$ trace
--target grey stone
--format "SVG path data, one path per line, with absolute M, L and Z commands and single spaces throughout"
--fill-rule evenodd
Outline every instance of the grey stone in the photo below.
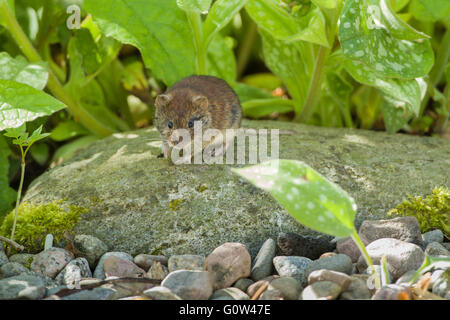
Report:
M 341 287 L 337 284 L 333 282 L 329 281 L 318 281 L 320 282 L 315 282 L 304 289 L 301 294 L 302 300 L 333 300 L 337 298 L 341 292 Z
M 256 281 L 260 280 L 272 274 L 273 268 L 273 259 L 276 254 L 276 242 L 272 239 L 267 239 L 262 246 L 255 259 L 251 271 L 251 278 Z
M 213 292 L 214 276 L 210 273 L 206 271 L 177 270 L 169 274 L 163 281 L 161 285 L 170 289 L 170 290 L 181 298 L 187 300 L 205 300 L 209 299 Z
M 281 276 L 289 276 L 295 278 L 302 285 L 306 283 L 308 274 L 308 266 L 312 263 L 311 259 L 303 257 L 291 256 L 278 256 L 273 259 L 273 263 L 277 272 Z
M 365 281 L 359 277 L 353 276 L 351 276 L 352 279 L 350 284 L 348 288 L 345 292 L 342 292 L 339 298 L 339 299 L 344 300 L 366 300 L 371 298 L 371 294 L 367 286 L 367 285 L 366 281 Z
M 442 297 L 446 297 L 450 291 L 450 269 L 448 269 L 441 274 L 440 273 L 439 278 L 434 280 L 434 283 L 432 287 L 432 293 L 433 293 Z
M 422 234 L 422 238 L 424 243 L 425 248 L 429 243 L 434 242 L 442 243 L 444 238 L 443 232 L 441 231 L 442 230 L 436 229 Z
M 371 259 L 374 264 L 380 264 L 380 260 L 384 255 L 386 258 L 386 264 L 390 273 L 391 273 L 394 281 L 410 270 L 417 270 L 423 262 L 424 258 L 424 253 L 420 247 L 414 244 L 391 238 L 382 239 L 376 240 L 368 245 L 366 249 Z M 358 261 L 358 269 L 361 271 L 368 267 L 363 257 L 360 257 Z
M 149 270 L 154 262 L 158 262 L 165 266 L 169 265 L 168 264 L 168 259 L 164 256 L 159 255 L 139 254 L 134 259 L 134 263 L 143 269 L 147 271 Z
M 445 270 L 436 270 L 431 274 L 429 286 L 431 289 L 437 281 L 442 278 L 443 274 L 444 274 Z
M 96 288 L 89 290 L 83 290 L 61 298 L 61 300 L 110 300 L 110 298 L 115 292 L 113 289 L 100 287 L 96 287 Z
M 149 270 L 145 276 L 146 277 L 151 279 L 162 280 L 169 274 L 169 272 L 168 268 L 164 265 L 157 261 L 155 261 L 152 265 Z
M 423 242 L 417 218 L 408 216 L 406 217 L 401 217 L 385 220 L 369 220 L 363 221 L 358 233 L 360 237 L 365 239 L 369 243 L 379 239 L 388 238 L 392 238 L 407 242 L 414 243 L 423 249 Z
M 106 259 L 110 256 L 114 256 L 118 258 L 133 262 L 133 260 L 132 256 L 127 253 L 121 252 L 106 252 L 100 259 L 94 271 L 93 276 L 95 278 L 101 279 L 105 279 L 104 263 Z
M 441 244 L 446 248 L 446 249 L 450 251 L 450 242 L 445 242 Z
M 0 266 L 1 266 L 9 262 L 8 258 L 5 252 L 4 253 L 4 249 L 2 241 L 0 241 Z
M 41 299 L 45 296 L 46 292 L 45 283 L 40 277 L 26 274 L 20 274 L 22 275 L 15 276 L 0 280 L 0 300 L 23 299 Z
M 74 245 L 81 253 L 85 257 L 88 262 L 91 269 L 94 269 L 100 257 L 108 251 L 108 248 L 106 244 L 98 238 L 91 235 L 77 234 L 74 239 Z
M 83 258 L 76 258 L 68 263 L 60 273 L 56 276 L 55 280 L 61 285 L 76 286 L 82 278 L 92 278 L 92 273 L 89 266 L 87 259 Z
M 181 298 L 174 293 L 168 288 L 162 286 L 158 286 L 147 290 L 143 292 L 144 296 L 151 298 L 153 300 L 182 300 Z
M 424 253 L 430 256 L 450 256 L 450 252 L 441 244 L 437 242 L 432 242 L 428 244 Z
M 247 294 L 252 298 L 261 287 L 266 286 L 266 290 L 271 281 L 272 281 L 276 278 L 280 277 L 278 276 L 270 276 L 266 278 L 258 281 L 250 285 L 247 289 Z
M 249 300 L 250 298 L 246 293 L 239 289 L 234 287 L 230 287 L 230 288 L 219 289 L 213 293 L 210 299 L 213 300 Z
M 114 277 L 123 278 L 141 278 L 145 276 L 146 272 L 140 268 L 131 261 L 119 258 L 113 255 L 111 255 L 104 260 L 104 270 L 106 278 Z
M 279 291 L 284 299 L 287 300 L 298 300 L 299 297 L 302 290 L 303 289 L 301 285 L 295 278 L 291 277 L 280 277 L 271 281 L 267 290 L 275 289 Z
M 346 291 L 348 288 L 352 280 L 352 278 L 348 275 L 344 273 L 325 269 L 319 269 L 321 270 L 316 270 L 310 273 L 308 277 L 308 284 L 311 284 L 315 282 L 322 281 L 329 281 L 333 282 L 337 284 L 341 287 L 342 291 Z
M 40 275 L 44 275 L 54 279 L 58 273 L 73 259 L 73 255 L 66 250 L 59 248 L 54 247 L 43 251 L 35 255 L 33 261 L 31 265 L 31 270 L 35 272 Z
M 0 278 L 6 278 L 19 275 L 23 273 L 28 273 L 31 271 L 20 264 L 15 262 L 4 263 L 0 268 Z
M 279 290 L 275 289 L 266 289 L 261 295 L 258 300 L 284 300 L 284 298 L 282 294 Z
M 352 262 L 350 257 L 344 254 L 338 254 L 332 256 L 324 257 L 313 261 L 308 267 L 307 271 L 307 275 L 316 270 L 326 269 L 344 273 L 349 275 L 352 274 L 353 266 Z
M 247 292 L 248 287 L 254 283 L 254 281 L 250 279 L 246 278 L 242 278 L 235 282 L 236 283 L 232 286 L 239 289 L 244 292 Z
M 278 255 L 291 256 L 299 256 L 306 257 L 313 260 L 319 258 L 322 253 L 332 251 L 336 248 L 336 243 L 332 241 L 334 239 L 330 236 L 326 236 L 322 235 L 318 236 L 313 236 L 303 235 L 295 233 L 289 232 L 287 233 L 283 232 L 278 235 L 277 243 L 279 250 Z
M 373 265 L 373 267 L 375 270 L 378 276 L 380 283 L 383 283 L 383 280 L 385 277 L 383 270 L 381 266 L 382 265 Z M 389 270 L 387 270 L 387 275 L 388 279 L 385 279 L 385 283 L 391 283 L 393 279 L 393 277 Z M 373 275 L 372 270 L 369 268 L 367 268 L 361 273 L 364 274 L 371 276 Z
M 395 284 L 391 284 L 384 286 L 375 292 L 377 293 L 372 296 L 372 300 L 399 300 L 399 296 L 402 292 L 403 293 L 407 294 L 409 300 L 410 298 L 411 300 L 411 290 L 410 288 L 406 286 L 402 286 Z
M 168 267 L 169 273 L 178 270 L 193 270 L 204 271 L 205 267 L 205 257 L 200 255 L 184 254 L 186 255 L 174 255 L 169 258 L 168 263 Z
M 66 198 L 68 203 L 88 208 L 90 212 L 82 217 L 74 231 L 79 234 L 90 234 L 100 239 L 113 251 L 124 251 L 134 255 L 145 252 L 167 255 L 191 253 L 206 255 L 219 245 L 227 241 L 240 242 L 246 245 L 254 258 L 262 240 L 269 238 L 276 238 L 281 225 L 284 232 L 294 232 L 305 235 L 315 234 L 311 230 L 301 225 L 265 191 L 256 188 L 232 172 L 229 165 L 174 165 L 166 159 L 158 159 L 160 145 L 148 141 L 161 138 L 155 127 L 118 134 L 96 141 L 77 153 L 74 157 L 44 173 L 32 182 L 23 199 L 31 203 L 45 203 Z M 447 185 L 450 178 L 450 141 L 439 138 L 384 133 L 365 130 L 316 127 L 289 122 L 275 121 L 245 121 L 241 125 L 246 128 L 258 128 L 288 130 L 293 134 L 280 134 L 279 158 L 302 160 L 348 192 L 355 200 L 358 207 L 358 213 L 355 223 L 358 228 L 362 221 L 384 218 L 389 210 L 397 205 L 406 194 L 417 195 L 426 195 L 436 186 Z
M 398 277 L 397 281 L 394 283 L 398 285 L 404 283 L 408 283 L 413 277 L 416 273 L 416 270 L 409 270 L 399 278 Z
M 339 238 L 337 241 L 336 248 L 338 253 L 344 254 L 348 255 L 351 259 L 353 263 L 357 262 L 359 257 L 361 256 L 361 253 L 358 247 L 350 236 L 346 238 Z M 361 240 L 365 246 L 369 242 L 363 238 L 361 238 Z
M 35 255 L 34 254 L 22 253 L 17 253 L 19 254 L 15 254 L 9 257 L 10 262 L 15 262 L 20 264 L 29 269 L 33 260 Z

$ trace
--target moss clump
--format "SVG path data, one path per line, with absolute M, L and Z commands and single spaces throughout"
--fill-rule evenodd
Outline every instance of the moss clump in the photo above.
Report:
M 179 210 L 178 209 L 183 200 L 181 199 L 175 199 L 177 200 L 172 200 L 169 204 L 169 208 L 173 211 Z
M 450 237 L 450 191 L 444 187 L 440 187 L 433 189 L 432 193 L 424 198 L 420 197 L 414 197 L 407 195 L 408 199 L 404 201 L 395 208 L 388 212 L 389 216 L 397 215 L 404 216 L 413 216 L 417 218 L 422 233 L 435 229 L 440 229 L 444 233 L 446 237 Z
M 87 212 L 88 209 L 72 205 L 68 206 L 63 206 L 64 200 L 60 200 L 49 203 L 40 205 L 30 204 L 26 202 L 20 205 L 17 218 L 17 222 L 14 240 L 24 246 L 27 252 L 38 252 L 43 249 L 45 238 L 47 234 L 52 234 L 56 243 L 63 239 L 65 231 L 71 231 L 77 224 L 82 214 Z M 14 211 L 5 217 L 0 228 L 0 234 L 6 237 L 10 237 L 14 219 Z

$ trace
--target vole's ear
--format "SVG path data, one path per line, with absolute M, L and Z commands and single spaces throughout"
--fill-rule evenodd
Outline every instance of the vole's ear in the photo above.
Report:
M 165 94 L 161 94 L 156 97 L 155 104 L 156 107 L 159 108 L 166 106 L 170 101 L 172 97 L 169 95 Z
M 204 96 L 194 96 L 192 99 L 192 104 L 197 107 L 202 108 L 204 109 L 208 107 L 208 99 Z

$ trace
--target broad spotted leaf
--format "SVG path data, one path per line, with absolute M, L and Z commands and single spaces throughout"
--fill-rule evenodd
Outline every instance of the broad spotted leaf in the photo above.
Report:
M 36 89 L 40 90 L 44 89 L 47 83 L 48 77 L 48 71 L 46 70 L 46 66 L 44 62 L 28 63 L 23 56 L 18 56 L 15 58 L 10 57 L 8 53 L 2 52 L 0 55 L 0 79 L 7 80 L 12 80 L 17 82 L 26 84 Z
M 236 63 L 233 50 L 233 39 L 224 37 L 219 34 L 216 34 L 208 49 L 207 62 L 207 66 L 208 74 L 221 78 L 230 83 L 234 82 L 236 79 Z

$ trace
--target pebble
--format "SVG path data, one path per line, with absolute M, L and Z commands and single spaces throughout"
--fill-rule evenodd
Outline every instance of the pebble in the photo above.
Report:
M 442 297 L 446 297 L 449 296 L 450 290 L 450 269 L 449 269 L 440 274 L 439 278 L 435 280 L 433 285 L 432 288 L 432 293 L 438 295 Z
M 64 249 L 53 247 L 35 255 L 32 263 L 31 264 L 31 270 L 35 272 L 40 275 L 44 275 L 54 279 L 58 273 L 73 259 L 73 255 L 71 253 Z
M 338 297 L 341 292 L 341 287 L 337 284 L 333 282 L 329 281 L 319 281 L 307 286 L 302 292 L 301 296 L 303 300 L 334 300 Z
M 174 293 L 168 288 L 162 286 L 158 286 L 150 289 L 146 290 L 143 292 L 144 296 L 151 298 L 153 300 L 182 300 L 181 298 Z
M 0 268 L 0 278 L 6 278 L 10 277 L 17 276 L 23 273 L 30 273 L 30 270 L 29 270 L 20 264 L 15 262 L 10 262 L 3 264 Z
M 325 281 L 329 281 L 333 282 L 337 284 L 341 287 L 342 291 L 346 291 L 351 283 L 352 279 L 349 275 L 346 274 L 341 272 L 324 269 L 319 269 L 321 270 L 316 270 L 310 273 L 308 277 L 308 284 L 313 284 L 314 282 Z
M 128 261 L 133 262 L 133 258 L 128 253 L 120 252 L 108 252 L 104 254 L 103 254 L 100 259 L 96 267 L 95 268 L 93 275 L 94 278 L 103 279 L 101 280 L 105 279 L 104 262 L 109 256 L 114 256 Z
M 84 258 L 85 257 L 88 262 L 91 269 L 94 269 L 97 263 L 102 256 L 108 251 L 108 247 L 104 242 L 97 238 L 93 236 L 89 235 L 76 235 L 74 238 L 74 244 L 75 248 L 79 250 Z
M 322 254 L 319 258 L 319 259 L 322 258 L 333 256 L 337 255 L 336 254 L 335 252 L 326 252 Z
M 339 299 L 344 300 L 366 300 L 371 298 L 371 294 L 367 286 L 367 285 L 366 281 L 365 281 L 359 277 L 355 276 L 351 276 L 351 282 L 347 290 L 340 295 Z
M 142 269 L 140 268 L 131 261 L 119 258 L 113 255 L 111 255 L 104 260 L 104 271 L 106 277 L 117 277 L 121 278 L 125 277 L 138 278 L 142 278 L 147 273 Z
M 164 265 L 157 261 L 155 261 L 150 268 L 147 273 L 145 277 L 151 279 L 159 280 L 163 280 L 169 273 L 169 272 L 168 268 Z
M 67 296 L 62 297 L 61 300 L 110 300 L 110 296 L 111 298 L 115 292 L 113 289 L 100 287 L 96 287 L 96 288 L 89 290 L 83 290 Z
M 422 234 L 422 238 L 424 243 L 425 248 L 429 243 L 434 242 L 442 243 L 444 239 L 444 236 L 442 231 L 438 229 L 436 229 Z
M 318 236 L 320 237 L 305 236 L 294 233 L 280 233 L 277 239 L 277 243 L 279 250 L 279 256 L 299 256 L 306 257 L 313 260 L 319 258 L 322 253 L 332 251 L 336 248 L 336 244 L 333 242 L 333 238 L 329 236 Z
M 411 300 L 412 296 L 412 293 L 410 288 L 406 286 L 403 286 L 395 284 L 391 284 L 384 286 L 376 291 L 376 293 L 372 296 L 372 300 L 399 300 L 399 295 L 403 293 L 407 295 L 407 300 Z M 405 299 L 400 299 L 403 300 Z
M 269 238 L 264 243 L 258 253 L 253 264 L 251 271 L 251 278 L 255 281 L 260 280 L 272 274 L 273 268 L 273 259 L 276 253 L 276 244 L 274 240 Z
M 57 275 L 55 279 L 58 283 L 62 285 L 66 285 L 72 288 L 76 288 L 79 284 L 80 280 L 83 278 L 92 278 L 92 273 L 89 266 L 87 259 L 83 258 L 76 258 L 68 263 L 62 271 Z
M 213 293 L 214 281 L 214 276 L 210 272 L 204 271 L 178 270 L 170 273 L 163 281 L 161 285 L 170 289 L 170 290 L 181 298 L 187 300 L 208 300 Z
M 393 238 L 398 240 L 415 244 L 422 248 L 424 245 L 422 238 L 422 236 L 417 218 L 408 216 L 406 217 L 398 217 L 393 219 L 383 220 L 367 220 L 363 221 L 359 230 L 358 234 L 369 243 L 379 239 L 388 238 Z
M 306 283 L 308 274 L 307 271 L 308 267 L 313 261 L 310 259 L 305 257 L 291 256 L 278 256 L 273 259 L 273 263 L 277 272 L 281 276 L 288 276 L 293 277 L 298 280 L 301 285 L 303 285 Z
M 211 297 L 211 300 L 249 300 L 250 298 L 246 293 L 239 289 L 234 287 L 232 287 L 228 288 L 220 289 L 214 292 Z
M 339 254 L 330 256 L 318 259 L 314 261 L 308 266 L 307 271 L 307 275 L 316 270 L 325 269 L 344 273 L 349 275 L 352 274 L 353 269 L 353 265 L 350 257 L 344 254 Z
M 247 292 L 248 287 L 254 283 L 255 282 L 251 279 L 246 278 L 242 278 L 235 282 L 236 283 L 232 286 L 244 291 L 242 292 Z
M 345 254 L 350 257 L 353 263 L 357 262 L 359 257 L 361 256 L 361 253 L 358 247 L 350 236 L 346 238 L 339 238 L 337 241 L 336 248 L 338 253 Z M 367 246 L 368 242 L 363 239 L 361 239 L 364 245 Z
M 416 272 L 416 270 L 409 270 L 399 278 L 398 277 L 397 281 L 394 283 L 398 285 L 403 283 L 407 283 L 412 279 Z
M 9 257 L 9 261 L 11 262 L 15 262 L 20 264 L 27 268 L 31 268 L 30 267 L 35 255 L 34 254 L 22 253 L 17 253 L 19 254 L 15 254 Z
M 382 267 L 379 265 L 373 265 L 373 267 L 375 270 L 378 276 L 380 283 L 383 283 L 384 273 Z M 387 270 L 389 279 L 386 279 L 385 283 L 391 283 L 393 278 L 393 277 L 389 270 Z M 367 275 L 372 276 L 372 271 L 369 269 L 371 268 L 367 268 L 361 273 Z
M 251 297 L 253 297 L 258 290 L 264 285 L 269 285 L 271 281 L 272 281 L 277 277 L 273 276 L 270 276 L 266 278 L 258 281 L 250 285 L 247 289 L 247 294 Z
M 0 280 L 0 300 L 25 299 L 42 299 L 46 293 L 46 289 L 44 281 L 38 276 L 31 275 L 25 274 L 20 274 L 22 275 L 15 276 Z
M 424 253 L 430 256 L 450 256 L 450 252 L 440 243 L 436 242 L 432 242 L 428 244 Z
M 446 249 L 450 251 L 450 242 L 443 242 L 442 244 Z
M 1 266 L 9 262 L 9 260 L 5 252 L 4 253 L 4 249 L 2 241 L 0 241 L 0 266 Z
M 299 297 L 302 290 L 303 289 L 301 285 L 295 278 L 291 277 L 280 277 L 271 281 L 267 290 L 271 290 L 274 289 L 278 290 L 281 294 L 282 297 L 286 300 L 298 300 Z
M 160 262 L 162 265 L 167 266 L 168 264 L 168 260 L 165 256 L 159 255 L 140 254 L 134 257 L 134 263 L 140 267 L 141 268 L 148 271 L 151 267 L 154 262 Z
M 258 300 L 284 300 L 282 293 L 279 290 L 275 289 L 266 289 L 261 295 Z
M 229 287 L 240 278 L 246 278 L 250 276 L 251 266 L 251 257 L 246 246 L 240 243 L 232 243 L 228 242 L 216 248 L 206 259 L 206 269 L 214 275 L 214 290 L 216 290 Z
M 443 270 L 436 270 L 431 274 L 429 286 L 431 289 L 435 283 L 440 279 L 445 271 Z
M 168 263 L 168 267 L 169 273 L 178 270 L 193 270 L 204 271 L 205 265 L 205 257 L 200 255 L 184 254 L 186 255 L 174 255 L 169 258 Z
M 380 264 L 380 260 L 384 255 L 386 258 L 386 264 L 392 276 L 394 281 L 410 270 L 417 270 L 423 262 L 424 258 L 424 253 L 420 247 L 414 244 L 391 238 L 386 238 L 384 239 L 379 239 L 369 244 L 366 248 L 367 251 L 374 264 Z M 361 255 L 358 261 L 358 269 L 361 271 L 367 268 L 367 264 Z
M 101 287 L 110 289 L 114 291 L 108 298 L 108 300 L 115 300 L 120 299 L 125 297 L 134 296 L 138 293 L 140 293 L 152 288 L 155 287 L 155 284 L 150 282 L 139 282 L 125 279 L 121 279 L 121 281 L 103 284 Z

